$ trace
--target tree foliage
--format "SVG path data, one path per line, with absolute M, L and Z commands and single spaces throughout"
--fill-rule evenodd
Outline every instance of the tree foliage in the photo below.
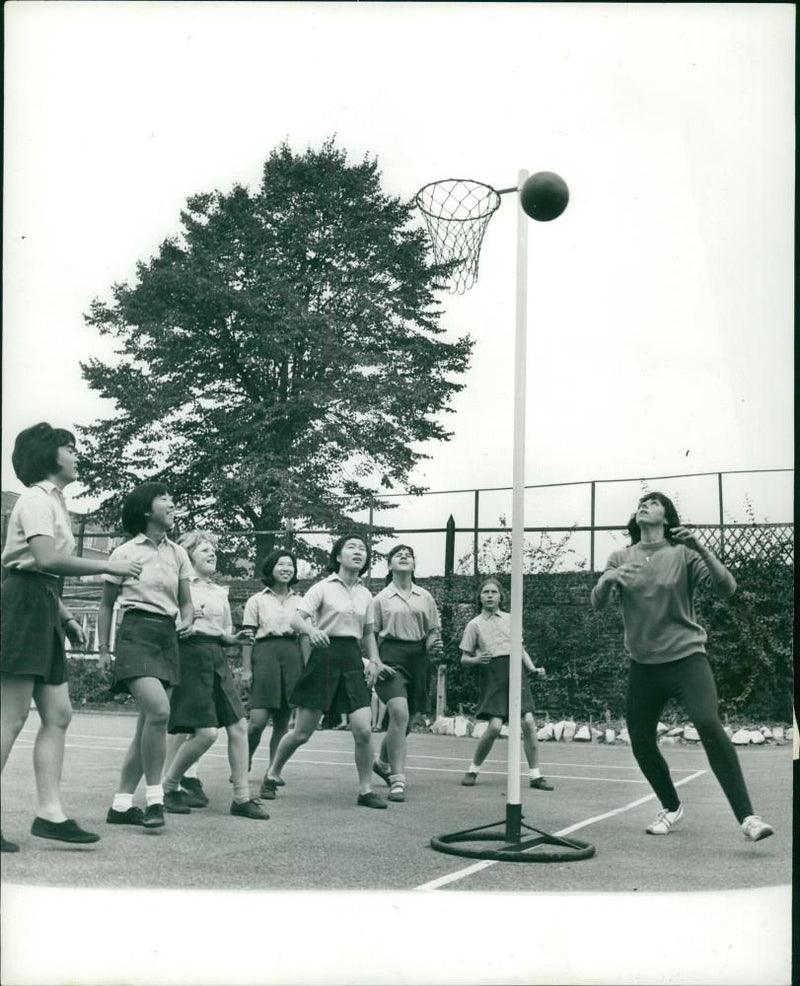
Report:
M 82 477 L 90 493 L 104 495 L 105 518 L 115 518 L 119 500 L 132 485 L 152 477 L 163 480 L 196 522 L 212 529 L 275 530 L 288 520 L 334 528 L 371 502 L 379 489 L 408 484 L 411 472 L 422 456 L 419 444 L 450 437 L 440 419 L 466 370 L 473 342 L 467 337 L 445 340 L 434 286 L 441 270 L 427 261 L 425 233 L 409 224 L 414 206 L 382 192 L 376 160 L 351 164 L 330 139 L 319 148 L 296 156 L 285 142 L 268 156 L 257 191 L 235 185 L 230 191 L 193 195 L 181 213 L 181 234 L 163 241 L 155 258 L 138 264 L 135 284 L 114 284 L 112 302 L 93 301 L 86 322 L 117 342 L 117 359 L 107 362 L 94 357 L 81 366 L 88 385 L 115 403 L 116 413 L 83 429 Z

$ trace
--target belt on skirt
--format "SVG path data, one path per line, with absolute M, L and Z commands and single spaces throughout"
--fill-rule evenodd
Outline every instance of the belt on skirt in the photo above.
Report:
M 294 633 L 285 633 L 283 634 L 268 634 L 255 638 L 254 643 L 264 640 L 275 639 L 297 639 L 299 635 Z
M 175 621 L 174 618 L 165 614 L 139 608 L 135 607 L 131 607 L 123 610 L 123 619 L 129 615 L 141 618 L 147 618 L 170 622 L 174 625 Z

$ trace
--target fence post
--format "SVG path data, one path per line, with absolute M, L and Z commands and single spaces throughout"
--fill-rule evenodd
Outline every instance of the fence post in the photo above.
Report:
M 724 514 L 723 505 L 723 493 L 722 472 L 717 473 L 718 485 L 719 520 L 720 528 L 720 560 L 724 562 L 725 552 Z
M 83 557 L 86 523 L 86 516 L 81 516 L 79 523 L 76 553 L 78 557 Z
M 473 544 L 473 574 L 476 579 L 479 573 L 478 557 L 479 545 L 478 531 L 479 525 L 479 489 L 474 490 L 474 521 Z
M 440 663 L 437 669 L 436 694 L 436 698 L 435 719 L 438 720 L 444 716 L 446 707 L 446 670 L 444 664 Z
M 454 572 L 455 540 L 455 522 L 452 513 L 448 519 L 446 526 L 445 553 L 445 579 L 451 578 Z
M 596 485 L 595 481 L 591 481 L 590 488 L 590 525 L 591 529 L 590 534 L 590 570 L 593 574 L 595 570 L 595 533 L 596 511 Z
M 453 639 L 452 624 L 453 607 L 449 601 L 452 597 L 455 554 L 455 521 L 451 513 L 448 519 L 445 530 L 444 599 L 441 611 L 443 645 Z M 445 662 L 441 661 L 437 667 L 435 719 L 439 719 L 446 713 L 446 669 Z

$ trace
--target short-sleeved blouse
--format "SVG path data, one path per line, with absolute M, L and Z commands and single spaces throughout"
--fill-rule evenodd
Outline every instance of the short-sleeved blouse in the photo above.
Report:
M 391 582 L 374 598 L 375 630 L 380 640 L 388 637 L 405 641 L 419 641 L 425 639 L 430 632 L 440 628 L 440 620 L 438 610 L 433 596 L 425 589 L 412 583 L 410 591 L 406 596 Z
M 117 576 L 106 574 L 103 579 L 120 587 L 119 604 L 121 610 L 135 608 L 163 614 L 175 618 L 179 615 L 178 591 L 180 580 L 193 578 L 194 570 L 185 549 L 165 536 L 157 543 L 144 534 L 140 534 L 113 550 L 110 560 L 134 560 L 142 563 L 142 571 L 138 578 Z
M 244 606 L 243 625 L 256 628 L 255 636 L 256 640 L 271 636 L 282 636 L 294 633 L 290 623 L 297 610 L 301 597 L 290 588 L 284 596 L 275 593 L 270 586 L 249 598 Z
M 371 630 L 374 624 L 373 597 L 360 578 L 349 587 L 336 572 L 310 587 L 298 605 L 298 612 L 313 618 L 317 629 L 323 631 L 330 636 L 353 637 L 360 640 L 367 629 Z
M 19 497 L 13 507 L 9 519 L 5 546 L 2 552 L 2 565 L 7 568 L 25 571 L 37 570 L 36 561 L 29 544 L 30 539 L 36 536 L 48 536 L 53 539 L 55 552 L 68 555 L 72 554 L 75 546 L 70 517 L 62 491 L 50 480 L 44 480 L 26 489 Z

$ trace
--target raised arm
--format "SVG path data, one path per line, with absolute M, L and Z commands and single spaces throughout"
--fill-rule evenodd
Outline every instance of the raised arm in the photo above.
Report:
M 119 577 L 138 577 L 141 573 L 142 568 L 141 563 L 127 559 L 110 557 L 106 560 L 87 559 L 58 552 L 55 548 L 54 539 L 48 535 L 34 535 L 28 542 L 38 570 L 55 575 L 74 576 L 97 574 L 109 574 Z

